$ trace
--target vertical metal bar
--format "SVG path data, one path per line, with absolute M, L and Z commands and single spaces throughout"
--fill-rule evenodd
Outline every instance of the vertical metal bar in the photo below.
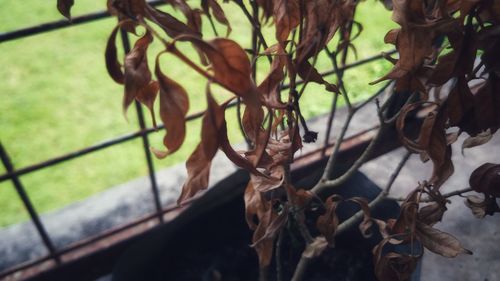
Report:
M 146 158 L 151 185 L 155 206 L 159 221 L 163 224 L 164 218 L 163 220 L 162 209 L 159 191 L 155 173 L 155 170 L 153 162 L 151 153 L 149 149 L 150 145 L 149 144 L 148 134 L 145 132 L 147 128 L 145 124 L 144 115 L 142 108 L 139 102 L 135 101 L 135 106 L 138 118 L 139 124 L 141 129 L 144 133 L 141 136 L 143 142 L 143 146 Z M 131 49 L 130 42 L 127 32 L 121 28 L 120 33 L 121 37 L 123 46 L 125 53 L 129 53 Z
M 59 264 L 61 262 L 56 250 L 52 242 L 35 209 L 30 200 L 28 195 L 25 190 L 18 176 L 13 175 L 11 179 L 14 186 L 24 205 L 28 212 L 35 227 L 43 242 L 48 250 L 51 257 Z M 6 151 L 0 142 L 0 157 L 3 164 L 6 170 L 10 173 L 14 172 L 14 168 Z

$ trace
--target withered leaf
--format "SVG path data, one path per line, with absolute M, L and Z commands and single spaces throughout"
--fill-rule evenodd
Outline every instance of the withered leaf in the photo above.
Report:
M 471 136 L 464 140 L 462 144 L 462 153 L 463 155 L 466 148 L 470 148 L 482 145 L 488 142 L 492 139 L 493 135 L 491 132 L 491 129 L 488 128 L 486 131 L 480 133 L 475 136 Z
M 118 24 L 113 30 L 108 39 L 105 52 L 105 61 L 107 70 L 109 75 L 116 83 L 120 84 L 124 84 L 124 75 L 122 70 L 121 65 L 118 61 L 117 50 L 115 42 L 117 33 L 120 27 Z
M 275 0 L 274 3 L 274 7 L 273 11 L 276 28 L 276 39 L 280 42 L 284 42 L 289 36 L 291 31 L 299 25 L 300 19 L 300 9 L 298 0 Z
M 324 85 L 326 90 L 331 92 L 338 93 L 339 93 L 337 86 L 326 81 L 323 77 L 314 66 L 309 63 L 309 62 L 306 61 L 297 65 L 297 72 L 302 79 Z
M 430 204 L 423 207 L 419 209 L 418 214 L 418 219 L 423 223 L 431 226 L 441 221 L 444 214 L 447 209 L 445 205 L 435 202 L 430 203 Z
M 270 173 L 268 177 L 261 175 L 257 175 L 251 174 L 251 180 L 252 184 L 257 191 L 261 192 L 265 192 L 281 187 L 283 183 L 284 179 L 284 175 L 285 171 L 283 166 L 279 165 L 271 168 Z
M 412 274 L 415 270 L 419 257 L 420 256 L 412 256 L 404 254 L 393 252 L 389 252 L 384 255 L 384 246 L 390 241 L 392 237 L 387 237 L 381 241 L 378 245 L 373 248 L 374 264 L 374 269 L 376 277 L 380 281 L 409 281 Z
M 177 19 L 168 13 L 162 11 L 150 6 L 151 5 L 145 5 L 143 14 L 149 19 L 154 22 L 160 27 L 164 30 L 167 35 L 173 38 L 182 35 L 188 35 L 196 37 L 200 37 L 201 35 L 200 33 Z
M 455 257 L 460 254 L 472 254 L 472 252 L 464 248 L 461 244 L 456 238 L 449 234 L 436 229 L 429 226 L 421 222 L 417 222 L 416 226 L 416 230 L 417 236 L 422 243 L 424 247 L 437 254 L 441 255 L 445 257 Z
M 227 104 L 218 105 L 208 90 L 207 93 L 207 109 L 203 117 L 202 124 L 201 141 L 196 148 L 187 161 L 186 164 L 188 175 L 187 179 L 183 187 L 182 192 L 177 202 L 179 204 L 195 195 L 198 192 L 207 188 L 208 186 L 211 162 L 217 151 L 220 143 L 219 135 L 219 131 L 223 125 L 224 121 L 224 114 Z
M 255 217 L 261 217 L 266 210 L 261 193 L 255 190 L 251 182 L 249 182 L 245 190 L 244 196 L 245 206 L 245 215 L 246 221 L 250 229 L 256 230 L 257 226 L 255 221 Z
M 316 225 L 320 233 L 325 237 L 331 247 L 335 245 L 335 234 L 337 227 L 339 223 L 339 220 L 336 214 L 336 209 L 341 199 L 338 195 L 332 195 L 325 200 L 325 212 L 323 215 L 319 216 L 317 220 Z
M 368 201 L 364 198 L 358 197 L 354 197 L 347 200 L 357 203 L 360 206 L 364 216 L 363 221 L 360 223 L 359 228 L 361 232 L 361 233 L 365 238 L 369 238 L 372 234 L 369 229 L 373 226 L 370 209 L 368 203 Z
M 285 76 L 283 69 L 286 63 L 286 59 L 283 55 L 279 55 L 274 57 L 274 59 L 271 65 L 271 69 L 269 73 L 266 78 L 262 81 L 258 87 L 259 92 L 261 93 L 262 103 L 272 108 L 286 108 L 286 104 L 284 104 L 281 100 L 280 94 L 278 89 Z
M 74 4 L 74 0 L 57 0 L 57 8 L 60 13 L 69 20 L 71 20 L 71 12 L 70 14 L 71 8 Z
M 268 202 L 266 207 L 266 211 L 259 218 L 259 224 L 254 232 L 252 240 L 254 244 L 253 246 L 258 255 L 260 268 L 266 267 L 271 263 L 273 251 L 274 237 L 270 237 L 263 239 L 266 234 L 267 230 L 270 226 L 272 222 L 276 220 L 278 216 L 274 211 L 270 203 Z M 255 242 L 259 241 L 259 243 Z
M 259 237 L 254 236 L 253 247 L 256 247 L 257 245 L 265 240 L 274 240 L 288 220 L 288 218 L 289 210 L 288 205 L 284 205 L 283 208 L 280 213 L 276 214 L 267 226 L 263 235 Z
M 186 133 L 186 123 L 185 118 L 189 108 L 189 103 L 188 94 L 182 86 L 162 73 L 160 66 L 159 57 L 158 55 L 156 60 L 155 75 L 157 76 L 160 92 L 160 116 L 167 132 L 163 139 L 163 143 L 167 149 L 167 151 L 152 150 L 159 159 L 164 158 L 178 150 L 184 141 Z
M 148 32 L 146 32 L 143 37 L 137 40 L 132 50 L 125 56 L 124 65 L 125 70 L 124 73 L 124 90 L 123 109 L 124 113 L 143 88 L 147 87 L 151 80 L 151 73 L 149 69 L 147 58 L 147 50 L 153 39 L 152 35 Z
M 454 173 L 454 167 L 451 158 L 451 146 L 448 144 L 446 136 L 447 106 L 440 106 L 436 109 L 428 113 L 420 129 L 419 135 L 416 141 L 411 140 L 406 137 L 404 131 L 404 124 L 406 116 L 409 112 L 421 106 L 423 102 L 417 102 L 403 107 L 400 115 L 397 120 L 396 125 L 400 138 L 405 146 L 409 149 L 417 153 L 424 153 L 433 161 L 433 172 L 429 181 L 437 189 Z
M 146 106 L 149 110 L 151 115 L 153 126 L 155 128 L 157 127 L 156 118 L 155 119 L 154 108 L 154 103 L 158 94 L 159 88 L 159 83 L 156 81 L 151 81 L 148 85 L 141 90 L 136 98 L 139 102 Z

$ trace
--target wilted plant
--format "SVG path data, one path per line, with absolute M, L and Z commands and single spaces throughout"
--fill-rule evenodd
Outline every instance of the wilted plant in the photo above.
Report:
M 398 57 L 385 56 L 394 66 L 390 72 L 374 83 L 384 80 L 393 80 L 393 95 L 381 105 L 375 96 L 360 104 L 351 103 L 342 81 L 342 72 L 338 66 L 344 66 L 348 50 L 354 49 L 352 42 L 363 28 L 353 19 L 358 1 L 350 0 L 271 0 L 231 1 L 201 0 L 194 9 L 186 0 L 164 0 L 168 4 L 181 11 L 185 18 L 179 19 L 150 5 L 144 0 L 109 0 L 107 9 L 120 20 L 112 31 L 105 52 L 107 68 L 112 79 L 124 86 L 123 108 L 125 112 L 135 99 L 150 109 L 154 120 L 154 104 L 158 96 L 160 116 L 166 130 L 163 142 L 166 150 L 150 148 L 157 157 L 164 158 L 178 150 L 184 141 L 189 100 L 184 87 L 166 75 L 158 60 L 161 55 L 169 54 L 178 58 L 207 81 L 206 93 L 207 107 L 203 117 L 200 142 L 186 162 L 188 176 L 178 200 L 179 205 L 208 187 L 211 162 L 219 148 L 236 165 L 250 172 L 251 179 L 245 191 L 246 221 L 254 232 L 252 244 L 258 255 L 263 279 L 272 260 L 276 237 L 283 231 L 297 232 L 303 238 L 305 246 L 292 280 L 301 280 L 310 261 L 321 254 L 328 246 L 334 247 L 335 236 L 360 221 L 360 230 L 365 236 L 374 224 L 384 239 L 373 249 L 376 276 L 381 280 L 408 280 L 422 253 L 421 249 L 408 253 L 388 250 L 387 245 L 408 244 L 411 249 L 422 246 L 447 258 L 470 253 L 456 238 L 433 227 L 440 220 L 447 209 L 448 198 L 472 191 L 481 192 L 483 197 L 472 195 L 466 197 L 466 204 L 478 218 L 500 211 L 496 201 L 500 194 L 500 164 L 486 163 L 475 170 L 470 179 L 470 187 L 442 195 L 440 187 L 454 172 L 451 146 L 463 132 L 470 136 L 462 144 L 463 149 L 487 143 L 500 125 L 500 0 L 395 0 L 383 3 L 393 11 L 392 19 L 401 27 L 389 31 L 383 40 L 396 46 Z M 303 142 L 314 142 L 318 134 L 309 130 L 300 110 L 300 101 L 309 82 L 322 84 L 326 92 L 343 98 L 348 109 L 347 119 L 336 141 L 321 180 L 309 191 L 293 185 L 290 178 L 290 165 Z M 401 141 L 408 151 L 383 191 L 371 203 L 363 198 L 339 198 L 335 190 L 366 162 L 380 136 L 392 126 L 396 127 Z M 353 116 L 360 108 L 375 100 L 379 110 L 373 113 L 380 122 L 378 132 L 357 161 L 344 173 L 335 178 L 331 178 L 340 147 Z M 432 160 L 433 172 L 428 179 L 423 179 L 401 204 L 401 212 L 397 220 L 382 221 L 371 217 L 370 210 L 387 197 L 397 175 L 412 153 L 419 154 L 423 161 Z M 202 17 L 207 17 L 213 28 L 217 23 L 226 26 L 228 35 L 232 29 L 220 2 L 240 6 L 253 30 L 252 46 L 248 50 L 224 36 L 205 41 L 201 30 Z M 244 111 L 238 118 L 250 148 L 245 153 L 235 151 L 228 140 L 225 112 L 229 104 L 236 102 Z M 120 64 L 114 42 L 120 29 L 135 35 L 137 26 L 146 30 Z M 327 52 L 337 76 L 337 85 L 326 81 L 315 67 L 319 52 Z M 409 113 L 423 109 L 427 112 L 414 140 L 406 135 L 405 120 Z M 361 211 L 339 224 L 335 208 L 345 200 L 359 204 Z M 153 73 L 148 64 L 147 51 L 155 39 L 165 47 L 156 57 Z M 220 104 L 215 100 L 210 88 L 211 83 L 220 86 L 233 94 L 232 98 Z M 306 213 L 314 204 L 324 210 L 313 228 L 305 223 Z M 269 61 L 269 74 L 261 81 L 256 81 L 257 59 Z M 199 63 L 188 58 L 177 42 L 188 42 L 199 53 Z M 275 31 L 275 39 L 267 43 L 261 32 L 262 25 L 271 25 Z M 58 0 L 58 7 L 62 14 L 69 18 L 72 0 Z M 389 113 L 388 108 L 394 99 L 403 99 L 395 113 Z M 336 34 L 340 39 L 332 52 L 328 46 Z

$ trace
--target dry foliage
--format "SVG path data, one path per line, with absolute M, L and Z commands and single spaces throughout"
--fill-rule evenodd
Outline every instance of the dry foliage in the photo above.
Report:
M 124 87 L 123 111 L 137 100 L 150 110 L 154 120 L 154 102 L 159 99 L 159 115 L 166 129 L 164 140 L 165 150 L 152 148 L 152 152 L 161 159 L 180 149 L 186 134 L 186 117 L 189 107 L 188 94 L 182 85 L 168 77 L 158 59 L 163 52 L 177 57 L 207 81 L 207 107 L 203 117 L 200 142 L 185 164 L 189 174 L 178 203 L 182 203 L 208 187 L 211 162 L 219 148 L 235 164 L 251 173 L 251 179 L 245 192 L 246 218 L 249 226 L 254 232 L 252 244 L 258 255 L 261 268 L 266 269 L 272 261 L 276 237 L 283 231 L 300 232 L 306 246 L 293 280 L 299 280 L 304 273 L 306 262 L 320 255 L 328 247 L 335 247 L 335 235 L 361 220 L 359 227 L 364 236 L 371 236 L 370 229 L 374 224 L 384 239 L 373 249 L 376 276 L 381 280 L 408 280 L 422 254 L 421 246 L 446 258 L 469 253 L 454 236 L 436 229 L 433 225 L 442 219 L 449 197 L 471 191 L 467 189 L 449 194 L 442 194 L 439 187 L 454 173 L 451 144 L 463 133 L 469 135 L 461 147 L 465 149 L 487 143 L 500 126 L 500 0 L 402 0 L 384 1 L 384 5 L 392 10 L 392 20 L 401 27 L 387 32 L 384 42 L 394 45 L 398 54 L 397 58 L 385 57 L 395 65 L 391 71 L 373 83 L 385 80 L 395 81 L 393 95 L 411 94 L 397 114 L 388 119 L 385 103 L 373 114 L 381 119 L 380 134 L 395 122 L 402 144 L 412 153 L 420 154 L 422 161 L 432 160 L 433 172 L 401 203 L 401 212 L 397 220 L 380 221 L 371 217 L 370 209 L 389 193 L 394 177 L 374 202 L 361 198 L 339 198 L 334 189 L 366 161 L 367 150 L 346 174 L 334 180 L 329 176 L 339 149 L 336 145 L 322 179 L 311 191 L 292 185 L 289 175 L 295 152 L 302 148 L 302 142 L 316 141 L 317 133 L 308 130 L 300 111 L 300 99 L 308 83 L 319 83 L 332 95 L 342 95 L 349 109 L 349 117 L 344 127 L 348 127 L 352 116 L 361 106 L 352 105 L 342 85 L 342 76 L 337 67 L 344 64 L 347 51 L 354 48 L 352 42 L 362 25 L 354 21 L 357 0 L 256 0 L 252 1 L 182 0 L 164 0 L 168 4 L 181 11 L 184 17 L 177 18 L 148 4 L 145 0 L 108 0 L 108 9 L 120 22 L 112 31 L 105 51 L 106 65 L 112 79 Z M 475 170 L 470 178 L 470 188 L 484 196 L 469 195 L 465 203 L 478 218 L 500 211 L 495 198 L 500 197 L 500 164 L 486 163 Z M 217 36 L 216 24 L 224 25 L 227 37 L 231 32 L 231 25 L 224 13 L 223 5 L 238 5 L 244 12 L 253 28 L 253 49 L 247 50 L 231 39 Z M 226 110 L 234 98 L 244 109 L 242 116 L 238 116 L 249 146 L 247 151 L 235 151 L 227 139 Z M 145 30 L 122 60 L 118 58 L 115 40 L 120 29 L 135 36 L 137 26 Z M 326 81 L 315 66 L 318 54 L 324 51 L 329 53 L 338 76 L 337 84 Z M 407 117 L 423 108 L 427 113 L 415 139 L 408 137 L 405 127 Z M 336 213 L 337 206 L 347 201 L 360 205 L 360 213 L 341 224 Z M 317 220 L 314 231 L 305 224 L 305 211 L 319 204 L 324 212 Z M 211 84 L 216 84 L 233 93 L 234 97 L 219 105 L 210 89 Z M 268 75 L 260 82 L 255 79 L 255 59 L 266 60 L 270 62 Z M 155 57 L 154 74 L 148 63 L 148 46 L 158 41 L 165 49 Z M 178 41 L 187 42 L 199 53 L 199 62 L 191 61 L 178 46 Z M 204 16 L 211 22 L 216 39 L 204 40 L 201 27 Z M 275 37 L 270 46 L 259 31 L 264 23 L 275 28 Z M 62 15 L 69 18 L 73 0 L 59 0 L 56 5 Z M 412 252 L 397 252 L 387 245 L 410 245 Z M 335 50 L 330 52 L 328 45 L 336 34 L 340 39 Z M 338 144 L 344 139 L 345 130 L 339 134 Z M 284 90 L 283 83 L 289 83 L 288 90 Z M 298 80 L 306 82 L 299 87 Z M 399 171 L 409 155 L 400 164 Z

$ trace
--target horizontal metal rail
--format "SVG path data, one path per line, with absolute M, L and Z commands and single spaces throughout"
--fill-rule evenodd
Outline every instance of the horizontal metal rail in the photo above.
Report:
M 0 43 L 14 40 L 39 34 L 81 24 L 88 23 L 93 21 L 107 18 L 111 16 L 108 11 L 98 11 L 100 12 L 91 13 L 79 16 L 74 17 L 70 20 L 65 19 L 49 22 L 35 26 L 33 26 L 12 31 L 0 33 Z M 166 4 L 166 2 L 161 0 L 155 0 L 148 3 L 153 6 L 157 6 Z
M 150 133 L 154 132 L 159 129 L 163 129 L 165 125 L 161 124 L 156 128 L 149 128 L 125 135 L 79 150 L 35 164 L 22 168 L 17 169 L 12 172 L 8 172 L 4 174 L 0 175 L 0 182 L 8 180 L 15 176 L 20 176 L 35 171 L 58 164 L 62 162 L 82 156 L 92 152 L 98 151 L 120 143 L 126 142 Z M 343 71 L 384 58 L 384 54 L 379 54 L 351 63 L 339 68 L 339 71 Z M 190 121 L 200 117 L 204 114 L 204 110 L 190 115 L 186 119 L 186 121 Z M 335 71 L 328 71 L 321 74 L 324 76 L 334 75 Z M 237 102 L 231 102 L 227 107 L 234 107 Z M 302 79 L 296 83 L 298 85 L 303 84 Z M 289 88 L 289 85 L 283 85 L 283 89 Z M 386 54 L 392 54 L 397 51 L 391 51 Z

